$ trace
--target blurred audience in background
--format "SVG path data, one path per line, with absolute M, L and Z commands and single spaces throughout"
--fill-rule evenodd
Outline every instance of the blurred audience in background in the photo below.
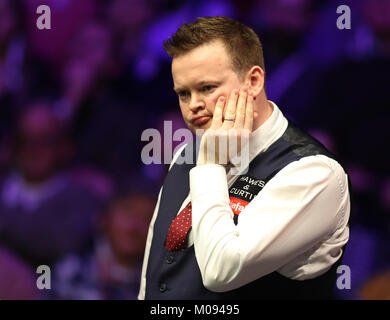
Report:
M 47 0 L 43 2 L 40 0 L 28 0 L 16 1 L 10 0 L 13 2 L 21 2 L 23 6 L 25 17 L 26 32 L 29 50 L 35 55 L 43 59 L 52 69 L 56 73 L 64 61 L 71 39 L 78 33 L 80 28 L 84 26 L 85 22 L 95 17 L 99 12 L 99 8 L 103 9 L 99 2 L 103 1 L 87 0 L 82 1 L 74 0 Z M 46 31 L 43 37 L 42 32 L 36 26 L 37 16 L 37 7 L 43 4 L 49 6 L 51 13 L 52 29 Z
M 22 31 L 22 21 L 19 19 L 18 14 L 20 9 L 16 1 L 2 0 L 0 2 L 0 95 L 3 104 L 7 96 L 16 94 L 21 92 L 23 88 L 22 68 L 23 66 L 25 55 L 25 40 Z M 3 116 L 2 119 L 4 121 Z
M 10 248 L 32 266 L 43 264 L 49 265 L 67 253 L 80 250 L 87 246 L 93 235 L 93 220 L 99 206 L 99 199 L 91 192 L 71 179 L 66 163 L 71 153 L 71 146 L 61 121 L 56 118 L 46 102 L 42 101 L 33 102 L 21 115 L 15 129 L 13 151 L 14 167 L 0 181 L 0 243 Z
M 36 274 L 34 269 L 19 258 L 8 249 L 1 247 L 0 248 L 0 300 L 35 300 L 41 297 L 36 285 Z
M 351 236 L 342 262 L 351 268 L 351 290 L 335 290 L 339 299 L 386 299 L 390 290 L 388 271 L 390 267 L 390 184 L 387 122 L 389 118 L 388 77 L 390 70 L 390 2 L 386 0 L 323 1 L 301 0 L 189 0 L 81 0 L 0 0 L 0 247 L 0 299 L 135 299 L 140 281 L 139 274 L 148 223 L 152 215 L 159 188 L 168 168 L 167 164 L 144 165 L 141 160 L 141 150 L 149 141 L 141 141 L 142 132 L 149 128 L 158 129 L 164 144 L 164 121 L 173 121 L 172 134 L 184 126 L 172 86 L 170 60 L 161 45 L 179 25 L 205 15 L 225 15 L 238 19 L 256 30 L 262 42 L 265 56 L 267 94 L 289 118 L 310 132 L 335 153 L 349 173 L 353 193 Z M 44 263 L 52 268 L 52 290 L 35 292 L 36 268 Z M 352 30 L 338 30 L 336 8 L 341 4 L 351 6 Z M 51 8 L 51 30 L 38 30 L 36 8 L 43 3 Z M 141 192 L 141 184 L 148 184 L 151 188 Z M 172 150 L 182 142 L 174 141 Z
M 95 240 L 95 244 L 91 251 L 81 255 L 70 255 L 59 261 L 53 269 L 53 289 L 49 291 L 49 299 L 91 299 L 95 300 L 106 299 L 114 300 L 123 299 L 136 299 L 138 294 L 143 256 L 148 228 L 155 206 L 155 197 L 147 193 L 133 190 L 131 193 L 113 198 L 101 215 L 98 221 L 101 232 Z
M 140 132 L 142 125 L 142 108 L 126 96 L 126 88 L 121 86 L 119 76 L 120 66 L 115 55 L 112 35 L 109 26 L 102 22 L 91 20 L 84 25 L 70 42 L 69 52 L 61 69 L 61 86 L 60 95 L 54 104 L 56 115 L 67 122 L 76 145 L 74 164 L 91 166 L 111 176 L 116 182 L 121 183 L 131 175 L 133 165 L 138 164 L 141 144 L 139 137 L 135 132 Z

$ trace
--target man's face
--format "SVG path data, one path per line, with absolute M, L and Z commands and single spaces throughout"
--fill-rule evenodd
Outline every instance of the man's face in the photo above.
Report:
M 48 178 L 56 169 L 61 159 L 60 154 L 60 150 L 63 142 L 59 135 L 59 130 L 54 116 L 42 106 L 38 105 L 33 105 L 33 107 L 24 114 L 23 114 L 19 124 L 19 130 L 16 159 L 19 168 L 25 179 L 31 182 L 41 182 Z
M 154 210 L 154 201 L 149 197 L 141 195 L 139 196 L 133 196 L 128 200 L 132 205 L 131 209 L 117 204 L 111 207 L 106 220 L 106 233 L 110 242 L 110 244 L 114 252 L 123 258 L 132 258 L 142 256 L 145 246 L 150 219 L 151 216 Z
M 196 48 L 185 54 L 174 58 L 172 62 L 172 72 L 174 85 L 174 89 L 178 95 L 180 107 L 184 120 L 191 131 L 195 132 L 198 129 L 206 129 L 210 127 L 215 107 L 218 97 L 223 96 L 228 98 L 232 90 L 241 87 L 243 83 L 232 69 L 231 59 L 228 55 L 222 41 L 214 41 Z

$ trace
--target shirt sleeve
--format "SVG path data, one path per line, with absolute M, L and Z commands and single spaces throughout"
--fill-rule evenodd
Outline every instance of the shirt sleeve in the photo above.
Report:
M 334 233 L 340 228 L 344 228 L 349 215 L 349 201 L 347 177 L 341 166 L 335 161 L 324 156 L 312 156 L 303 158 L 288 165 L 266 184 L 262 191 L 252 200 L 240 214 L 238 225 L 233 224 L 233 213 L 229 205 L 229 199 L 226 172 L 223 166 L 212 164 L 195 167 L 190 172 L 190 191 L 192 202 L 192 223 L 195 253 L 205 287 L 212 291 L 219 292 L 233 290 L 257 279 L 282 267 L 295 258 L 303 254 Z M 345 241 L 340 241 L 333 246 L 340 251 Z M 324 268 L 325 272 L 335 260 L 327 259 L 329 265 Z M 334 256 L 336 260 L 341 256 L 341 252 Z M 328 254 L 335 254 L 331 249 Z

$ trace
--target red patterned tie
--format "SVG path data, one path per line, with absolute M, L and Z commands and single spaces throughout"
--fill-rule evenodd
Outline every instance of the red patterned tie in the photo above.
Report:
M 185 208 L 180 212 L 172 222 L 169 229 L 167 237 L 165 246 L 168 251 L 178 251 L 186 248 L 187 233 L 190 229 L 192 225 L 191 212 L 192 214 L 192 206 L 190 201 Z

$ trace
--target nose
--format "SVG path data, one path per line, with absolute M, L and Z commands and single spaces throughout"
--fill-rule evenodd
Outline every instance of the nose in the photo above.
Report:
M 189 107 L 192 112 L 196 113 L 201 110 L 205 108 L 205 102 L 196 94 L 192 94 L 190 103 Z

